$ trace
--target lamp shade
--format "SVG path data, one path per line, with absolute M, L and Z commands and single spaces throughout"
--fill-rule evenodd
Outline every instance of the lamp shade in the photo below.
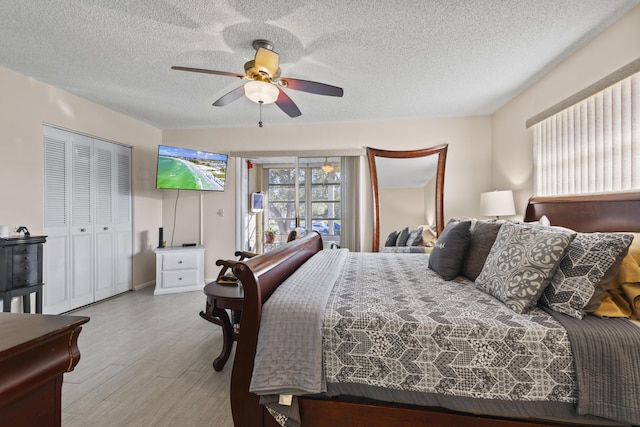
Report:
M 269 104 L 273 103 L 277 100 L 279 92 L 277 87 L 269 83 L 260 81 L 252 81 L 247 82 L 244 86 L 245 95 L 251 100 L 257 103 Z
M 515 215 L 515 208 L 512 190 L 504 190 L 500 191 L 496 190 L 493 191 L 481 193 L 480 206 L 482 215 L 487 216 L 496 216 L 494 217 Z

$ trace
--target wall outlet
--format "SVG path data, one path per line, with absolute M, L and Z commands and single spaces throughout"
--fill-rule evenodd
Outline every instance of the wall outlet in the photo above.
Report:
M 217 210 L 217 215 L 221 217 L 225 216 L 224 215 L 224 209 L 221 208 Z

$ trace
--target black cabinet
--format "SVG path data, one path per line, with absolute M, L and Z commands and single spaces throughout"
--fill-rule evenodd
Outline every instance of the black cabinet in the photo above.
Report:
M 36 313 L 42 313 L 43 259 L 43 245 L 46 240 L 46 236 L 21 236 L 17 237 L 0 238 L 0 296 L 3 300 L 3 311 L 8 313 L 11 309 L 11 298 L 23 296 L 23 309 L 25 313 L 30 312 L 30 294 L 36 291 Z

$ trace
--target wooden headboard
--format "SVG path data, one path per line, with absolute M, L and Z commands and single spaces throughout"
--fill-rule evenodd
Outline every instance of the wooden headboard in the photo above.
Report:
M 524 221 L 536 221 L 543 215 L 547 216 L 552 225 L 563 226 L 581 232 L 618 232 L 623 231 L 640 232 L 640 192 L 619 192 L 615 193 L 608 193 L 584 195 L 537 197 L 533 197 L 528 201 Z

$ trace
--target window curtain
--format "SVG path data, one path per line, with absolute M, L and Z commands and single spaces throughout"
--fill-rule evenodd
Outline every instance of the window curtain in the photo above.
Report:
M 558 195 L 632 190 L 640 189 L 640 73 L 636 73 L 582 101 L 534 125 L 534 195 Z
M 352 251 L 361 251 L 360 238 L 362 231 L 361 229 L 363 222 L 360 217 L 359 200 L 359 184 L 358 180 L 360 167 L 360 157 L 356 156 L 343 156 L 341 159 L 341 172 L 342 170 L 341 183 L 342 225 L 340 240 L 340 244 L 342 248 L 347 248 Z

